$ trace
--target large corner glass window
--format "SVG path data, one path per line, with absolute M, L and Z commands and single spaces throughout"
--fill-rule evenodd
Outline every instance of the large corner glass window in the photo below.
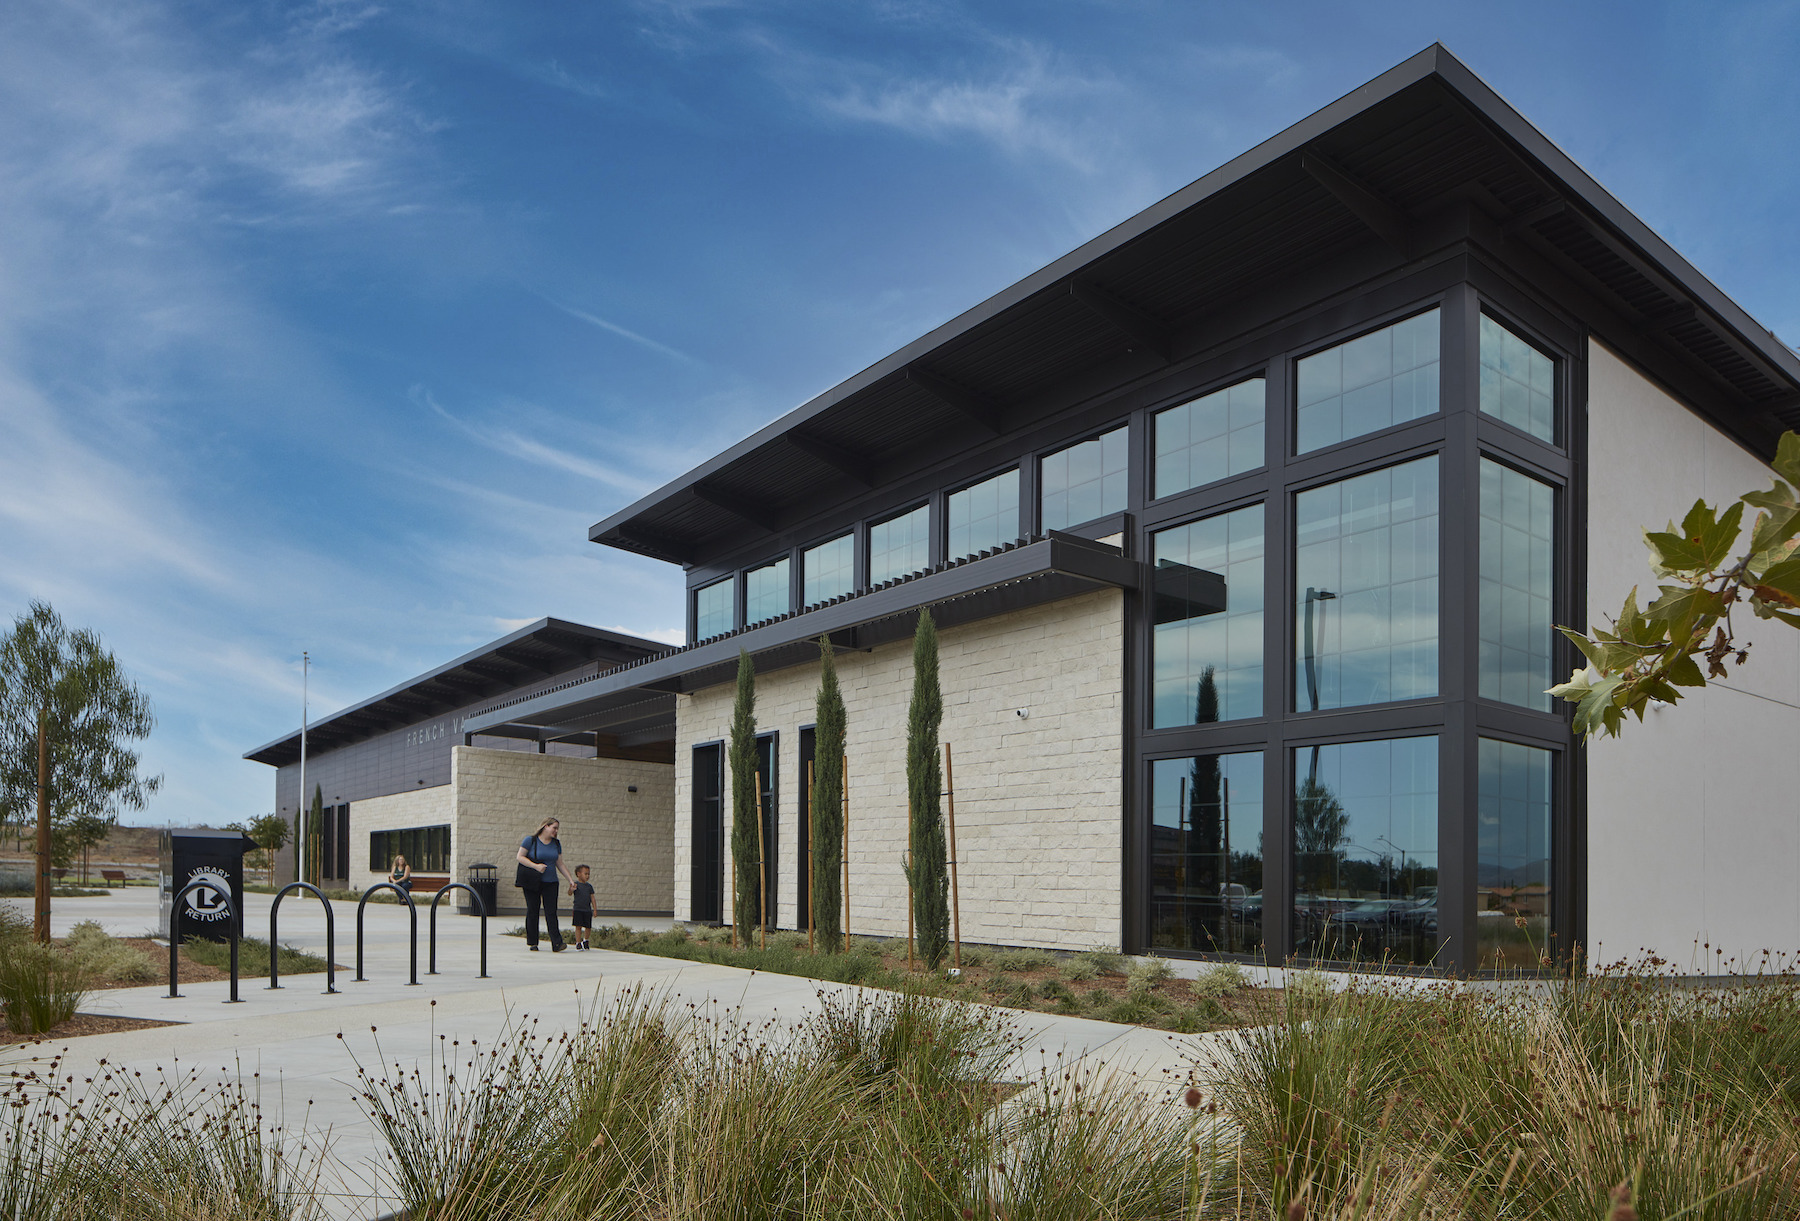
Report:
M 1266 381 L 1260 375 L 1156 414 L 1153 421 L 1154 463 L 1152 498 L 1161 498 L 1264 466 L 1264 446 Z
M 1325 960 L 1430 964 L 1440 945 L 1438 910 L 1438 740 L 1434 735 L 1300 748 L 1295 751 L 1292 800 L 1295 949 L 1301 957 Z
M 1308 711 L 1429 697 L 1438 692 L 1439 582 L 1438 461 L 1436 455 L 1299 493 L 1296 497 L 1295 638 L 1295 709 Z
M 869 529 L 870 586 L 929 568 L 929 507 L 922 505 L 915 509 L 873 525 Z
M 1555 361 L 1493 318 L 1482 315 L 1480 327 L 1480 410 L 1549 443 L 1556 443 Z
M 699 641 L 730 631 L 733 626 L 735 591 L 735 578 L 728 578 L 703 588 L 696 592 L 695 640 Z
M 1019 537 L 1019 473 L 1016 468 L 952 493 L 947 498 L 947 559 L 958 559 L 1014 541 Z
M 791 596 L 789 580 L 789 559 L 784 557 L 769 564 L 745 572 L 745 623 L 752 624 L 787 613 L 791 608 Z
M 1150 944 L 1156 948 L 1238 954 L 1263 952 L 1262 753 L 1253 751 L 1154 761 L 1152 765 L 1149 927 Z
M 1541 711 L 1551 711 L 1551 697 L 1544 692 L 1552 683 L 1555 497 L 1552 487 L 1485 457 L 1481 462 L 1480 516 L 1479 696 Z
M 803 605 L 811 606 L 852 591 L 854 587 L 854 534 L 850 533 L 808 549 L 802 553 Z
M 1046 530 L 1063 528 L 1121 512 L 1127 507 L 1128 444 L 1129 430 L 1127 425 L 1042 458 L 1040 468 L 1041 523 Z
M 1488 739 L 1479 740 L 1476 936 L 1479 966 L 1484 969 L 1536 969 L 1555 954 L 1549 942 L 1552 925 L 1552 751 Z
M 1297 361 L 1297 453 L 1304 453 L 1437 412 L 1439 408 L 1439 311 L 1434 309 Z
M 1264 660 L 1264 578 L 1266 547 L 1263 506 L 1256 505 L 1156 533 L 1152 541 L 1155 572 L 1153 655 L 1153 726 L 1159 729 L 1262 715 Z M 1195 570 L 1220 574 L 1225 579 L 1227 606 L 1221 613 L 1199 605 L 1182 593 L 1186 580 Z

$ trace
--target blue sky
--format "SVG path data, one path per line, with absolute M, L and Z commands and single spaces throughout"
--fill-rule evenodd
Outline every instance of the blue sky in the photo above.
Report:
M 1061 0 L 959 5 L 924 2 L 229 3 L 9 0 L 0 12 L 0 609 L 8 621 L 34 596 L 101 633 L 154 697 L 161 723 L 145 754 L 167 786 L 139 822 L 229 821 L 271 808 L 272 774 L 240 753 L 298 725 L 301 649 L 312 651 L 315 710 L 355 701 L 544 614 L 675 640 L 681 618 L 677 570 L 587 544 L 586 526 L 809 397 L 1439 39 L 1779 335 L 1800 339 L 1800 231 L 1794 222 L 1800 4 L 1191 3 Z

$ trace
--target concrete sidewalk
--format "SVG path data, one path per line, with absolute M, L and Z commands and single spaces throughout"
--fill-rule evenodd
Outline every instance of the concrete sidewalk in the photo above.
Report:
M 502 935 L 512 919 L 489 921 L 489 979 L 477 979 L 479 920 L 454 914 L 447 899 L 438 919 L 439 975 L 428 975 L 427 916 L 419 912 L 418 986 L 409 985 L 408 917 L 400 906 L 370 904 L 365 911 L 365 983 L 353 982 L 354 969 L 338 973 L 338 994 L 325 995 L 323 974 L 287 977 L 277 992 L 258 979 L 241 983 L 242 1004 L 226 1004 L 226 982 L 183 985 L 181 998 L 168 998 L 166 984 L 94 993 L 82 1011 L 167 1020 L 181 1025 L 83 1038 L 29 1049 L 39 1071 L 59 1055 L 58 1075 L 82 1080 L 103 1060 L 131 1071 L 178 1066 L 203 1083 L 255 1082 L 271 1124 L 329 1134 L 325 1179 L 333 1218 L 380 1217 L 396 1205 L 384 1184 L 381 1143 L 356 1100 L 356 1064 L 412 1067 L 426 1065 L 440 1038 L 491 1043 L 509 1026 L 532 1017 L 551 1030 L 574 1027 L 579 1011 L 630 987 L 663 991 L 725 1021 L 791 1025 L 818 1009 L 820 994 L 856 994 L 862 989 L 720 966 L 606 951 L 528 952 L 522 940 Z M 1085 1019 L 1009 1011 L 1023 1044 L 1007 1076 L 1024 1081 L 1059 1063 L 1129 1074 L 1157 1096 L 1183 1085 L 1218 1048 L 1221 1036 L 1183 1036 Z M 56 900 L 52 930 L 60 936 L 81 919 L 97 919 L 114 935 L 141 936 L 155 925 L 155 891 L 146 888 L 121 890 L 106 898 Z M 296 893 L 282 902 L 280 940 L 322 955 L 326 923 L 317 902 Z M 355 904 L 337 904 L 337 961 L 354 968 Z M 267 937 L 270 897 L 251 895 L 246 904 L 250 935 Z

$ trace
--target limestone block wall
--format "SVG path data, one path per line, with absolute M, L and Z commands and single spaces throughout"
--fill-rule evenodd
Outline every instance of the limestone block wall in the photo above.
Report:
M 350 803 L 350 889 L 361 890 L 386 878 L 390 862 L 371 870 L 370 832 L 448 824 L 452 826 L 453 852 L 456 835 L 454 821 L 452 788 L 448 785 L 436 785 Z M 421 871 L 419 862 L 411 861 L 414 871 Z
M 588 863 L 602 912 L 668 915 L 673 906 L 675 769 L 667 764 L 611 759 L 576 758 L 459 746 L 451 754 L 455 825 L 452 841 L 453 880 L 464 880 L 468 863 L 489 861 L 500 869 L 499 903 L 502 911 L 523 909 L 522 893 L 513 887 L 517 846 L 549 816 L 561 820 L 560 837 L 570 866 Z M 569 907 L 565 892 L 560 908 Z
M 968 941 L 1060 948 L 1119 944 L 1122 876 L 1123 595 L 1104 591 L 942 631 L 940 656 L 945 713 L 941 734 L 954 750 L 962 935 Z M 910 640 L 837 656 L 848 721 L 851 934 L 905 935 L 907 887 L 899 866 L 906 848 L 905 724 L 912 683 Z M 794 928 L 799 884 L 799 729 L 814 722 L 818 667 L 806 665 L 758 676 L 758 730 L 778 732 L 777 920 Z M 728 683 L 679 698 L 675 804 L 675 908 L 678 919 L 690 915 L 692 746 L 726 738 L 736 689 Z
M 1641 724 L 1629 719 L 1620 740 L 1596 739 L 1586 751 L 1588 790 L 1588 927 L 1592 960 L 1604 962 L 1649 950 L 1695 973 L 1717 973 L 1732 960 L 1754 966 L 1765 949 L 1793 960 L 1800 946 L 1800 810 L 1800 751 L 1800 632 L 1741 611 L 1733 617 L 1740 641 L 1753 643 L 1747 664 L 1672 707 L 1653 708 Z M 1697 497 L 1722 505 L 1774 478 L 1767 467 L 1609 350 L 1595 342 L 1589 351 L 1589 622 L 1604 624 L 1634 584 L 1646 606 L 1655 587 L 1639 532 L 1681 518 Z

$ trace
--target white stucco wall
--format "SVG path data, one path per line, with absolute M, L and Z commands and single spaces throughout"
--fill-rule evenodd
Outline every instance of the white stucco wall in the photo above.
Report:
M 1588 750 L 1588 929 L 1593 962 L 1608 962 L 1649 950 L 1685 969 L 1717 974 L 1727 963 L 1755 965 L 1764 950 L 1793 957 L 1800 947 L 1800 632 L 1741 611 L 1733 618 L 1741 641 L 1753 643 L 1748 664 L 1676 706 L 1651 710 L 1642 725 L 1630 720 L 1619 740 L 1596 740 Z M 1589 351 L 1589 621 L 1603 625 L 1635 583 L 1645 605 L 1655 593 L 1640 532 L 1681 518 L 1697 497 L 1719 505 L 1772 480 L 1771 470 L 1597 342 Z
M 666 914 L 671 911 L 674 870 L 674 768 L 665 763 L 572 757 L 458 746 L 451 755 L 455 818 L 452 845 L 452 880 L 465 880 L 468 863 L 491 862 L 499 869 L 499 903 L 501 910 L 523 909 L 523 898 L 514 885 L 517 846 L 548 817 L 558 818 L 567 865 L 588 864 L 601 911 Z M 566 912 L 570 900 L 564 894 L 559 907 Z
M 350 889 L 361 890 L 386 878 L 386 869 L 370 870 L 370 833 L 376 831 L 451 824 L 453 853 L 455 836 L 451 785 L 437 785 L 350 803 Z M 413 868 L 419 870 L 418 862 L 412 862 Z
M 1119 943 L 1122 876 L 1123 597 L 1108 590 L 941 632 L 940 665 L 945 709 L 941 737 L 953 745 L 962 933 L 967 941 L 1064 948 Z M 847 710 L 850 806 L 848 827 L 852 934 L 905 935 L 907 923 L 905 881 L 899 865 L 906 848 L 905 719 L 911 692 L 911 641 L 905 639 L 867 653 L 845 652 L 836 659 Z M 777 923 L 795 927 L 798 862 L 799 728 L 814 722 L 819 668 L 808 665 L 760 675 L 757 686 L 758 731 L 779 730 Z M 678 699 L 674 904 L 678 918 L 689 917 L 692 745 L 727 738 L 735 688 L 728 683 Z

